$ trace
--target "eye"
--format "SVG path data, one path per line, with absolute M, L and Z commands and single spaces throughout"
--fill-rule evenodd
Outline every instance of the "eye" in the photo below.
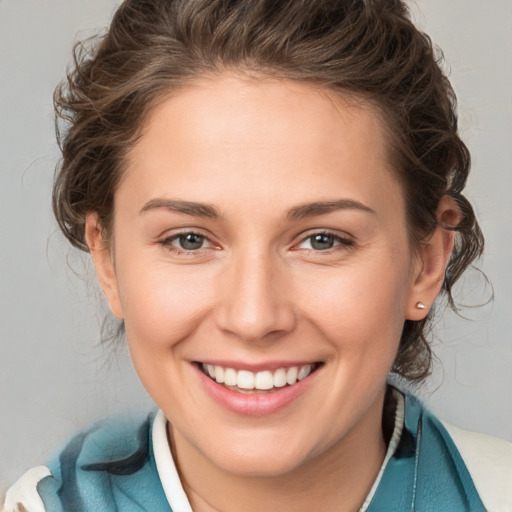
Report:
M 328 233 L 315 233 L 303 239 L 298 246 L 299 249 L 303 249 L 317 251 L 327 251 L 335 248 L 338 246 L 346 247 L 351 246 L 355 243 L 348 238 L 344 238 L 334 234 Z
M 322 250 L 331 249 L 335 245 L 336 241 L 334 235 L 324 234 L 317 234 L 309 237 L 309 242 L 312 248 L 316 250 Z
M 203 235 L 193 232 L 185 232 L 167 238 L 159 242 L 173 251 L 180 252 L 194 252 L 212 246 L 212 243 Z
M 181 248 L 185 250 L 196 250 L 202 248 L 205 241 L 205 237 L 196 233 L 187 233 L 178 236 L 174 241 L 177 241 Z

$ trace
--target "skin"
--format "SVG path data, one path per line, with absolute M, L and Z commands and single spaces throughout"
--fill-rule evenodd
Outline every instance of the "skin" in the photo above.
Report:
M 116 195 L 111 251 L 106 247 L 94 212 L 87 217 L 86 235 L 100 280 L 114 314 L 125 321 L 128 346 L 141 381 L 170 422 L 169 437 L 184 486 L 195 511 L 328 510 L 358 510 L 380 469 L 386 450 L 381 424 L 386 379 L 396 354 L 404 320 L 423 318 L 438 293 L 453 243 L 453 233 L 440 228 L 415 252 L 409 246 L 403 190 L 390 166 L 382 123 L 370 106 L 345 100 L 307 84 L 269 79 L 250 79 L 228 74 L 201 80 L 162 100 L 145 122 L 142 136 L 128 156 L 128 164 Z M 276 361 L 310 361 L 323 363 L 309 378 L 305 392 L 277 413 L 250 417 L 226 410 L 206 392 L 194 362 L 223 360 L 264 366 Z M 176 235 L 193 232 L 206 238 L 198 250 L 185 250 Z M 450 199 L 442 198 L 438 212 L 440 220 L 457 220 L 456 207 Z M 329 211 L 297 209 L 309 203 L 351 201 Z M 314 249 L 311 235 L 326 233 L 333 247 L 323 250 Z M 168 201 L 206 204 L 216 211 L 215 218 L 210 210 L 174 208 Z M 427 305 L 426 311 L 416 308 L 418 300 Z

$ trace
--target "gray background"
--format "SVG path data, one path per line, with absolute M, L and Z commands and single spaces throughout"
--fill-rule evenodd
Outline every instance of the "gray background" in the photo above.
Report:
M 125 349 L 114 350 L 99 343 L 99 328 L 104 308 L 86 257 L 69 250 L 55 226 L 50 207 L 50 191 L 57 150 L 54 140 L 51 95 L 69 60 L 72 42 L 106 25 L 117 3 L 113 0 L 0 0 L 0 423 L 0 492 L 27 468 L 42 463 L 73 432 L 97 418 L 127 410 L 146 410 L 152 406 L 133 372 Z M 462 134 L 472 150 L 474 164 L 467 195 L 474 202 L 487 239 L 487 251 L 481 266 L 494 286 L 495 298 L 493 305 L 463 310 L 469 321 L 448 313 L 438 325 L 435 349 L 441 361 L 429 383 L 421 391 L 435 411 L 455 424 L 512 440 L 512 334 L 512 231 L 512 2 L 508 0 L 418 0 L 410 5 L 416 20 L 444 50 L 459 99 Z M 490 290 L 475 271 L 463 283 L 468 304 L 483 302 Z

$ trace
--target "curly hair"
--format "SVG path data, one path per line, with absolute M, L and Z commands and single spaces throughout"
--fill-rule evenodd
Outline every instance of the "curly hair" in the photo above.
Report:
M 436 208 L 445 194 L 456 200 L 462 218 L 456 227 L 445 227 L 456 231 L 455 247 L 445 273 L 443 288 L 453 308 L 452 287 L 467 267 L 483 252 L 483 238 L 470 203 L 462 194 L 470 168 L 470 154 L 458 135 L 455 94 L 440 65 L 442 58 L 428 37 L 414 26 L 405 3 L 399 0 L 125 0 L 115 14 L 106 35 L 75 46 L 74 63 L 65 80 L 57 87 L 54 97 L 57 121 L 57 137 L 62 153 L 54 184 L 53 207 L 60 228 L 73 245 L 86 251 L 85 220 L 87 213 L 96 212 L 107 239 L 111 229 L 114 194 L 123 172 L 125 155 L 138 139 L 145 117 L 166 94 L 200 77 L 232 70 L 311 83 L 346 97 L 352 95 L 370 102 L 384 119 L 393 166 L 404 189 L 411 246 L 416 247 L 437 227 Z M 431 311 L 423 321 L 405 321 L 393 372 L 413 382 L 419 382 L 430 373 L 432 356 L 427 337 L 432 319 Z

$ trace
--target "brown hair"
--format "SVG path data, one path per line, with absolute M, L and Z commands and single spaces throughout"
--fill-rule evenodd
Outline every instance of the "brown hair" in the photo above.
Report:
M 398 0 L 125 0 L 115 14 L 107 34 L 93 45 L 79 44 L 75 47 L 73 67 L 55 93 L 55 105 L 58 124 L 64 124 L 64 130 L 56 130 L 63 157 L 54 184 L 53 207 L 59 226 L 74 246 L 87 251 L 84 235 L 85 217 L 88 212 L 96 212 L 107 235 L 110 231 L 114 194 L 123 170 L 123 158 L 137 139 L 146 115 L 165 94 L 196 78 L 229 69 L 309 82 L 341 94 L 361 97 L 377 107 L 387 126 L 393 163 L 404 187 L 412 246 L 416 247 L 437 226 L 436 209 L 441 198 L 447 194 L 458 203 L 462 217 L 457 230 L 455 248 L 446 271 L 443 288 L 453 308 L 452 285 L 483 250 L 483 239 L 471 206 L 462 193 L 471 166 L 468 150 L 457 134 L 456 99 L 449 82 L 439 66 L 440 59 L 428 36 L 415 29 L 404 2 Z M 432 356 L 426 337 L 431 320 L 430 314 L 422 321 L 406 321 L 393 371 L 412 381 L 419 381 L 429 374 Z

